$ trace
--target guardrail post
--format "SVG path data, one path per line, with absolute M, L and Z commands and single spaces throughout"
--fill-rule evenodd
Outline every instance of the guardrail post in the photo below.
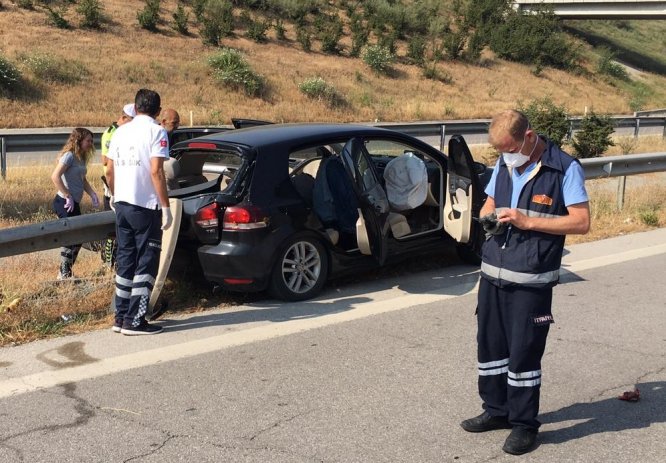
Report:
M 3 180 L 6 180 L 6 150 L 5 139 L 4 137 L 0 137 L 0 167 L 1 175 Z
M 618 177 L 617 200 L 617 207 L 620 212 L 623 208 L 625 196 L 626 182 L 626 176 L 620 176 L 622 177 Z
M 640 124 L 640 118 L 636 118 L 635 121 L 634 138 L 637 138 L 639 134 Z
M 445 145 L 446 129 L 446 124 L 442 124 L 440 127 L 440 151 L 444 152 Z M 666 121 L 665 123 L 665 132 L 666 130 Z
M 565 137 L 565 140 L 570 141 L 572 138 L 574 129 L 573 120 L 569 119 L 569 125 L 567 133 Z

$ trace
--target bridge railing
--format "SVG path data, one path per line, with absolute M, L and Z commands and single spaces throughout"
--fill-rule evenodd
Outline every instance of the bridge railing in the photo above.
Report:
M 106 211 L 67 218 L 0 230 L 0 258 L 9 256 L 50 249 L 104 239 L 114 232 L 115 224 L 115 214 L 111 211 Z M 623 177 L 629 175 L 666 171 L 666 153 L 647 153 L 594 158 L 581 160 L 584 170 L 586 179 L 613 177 Z

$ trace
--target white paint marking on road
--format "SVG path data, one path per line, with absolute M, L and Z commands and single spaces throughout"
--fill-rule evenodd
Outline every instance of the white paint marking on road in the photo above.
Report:
M 0 382 L 0 398 L 21 394 L 41 389 L 103 376 L 169 361 L 173 361 L 229 348 L 297 333 L 412 307 L 451 299 L 476 292 L 477 285 L 470 289 L 468 284 L 462 283 L 445 289 L 449 294 L 428 293 L 414 294 L 398 292 L 393 299 L 376 301 L 354 305 L 348 311 L 315 317 L 271 324 L 182 343 L 100 360 L 94 363 L 71 368 L 41 372 Z M 573 273 L 651 256 L 666 253 L 666 244 L 662 244 L 600 257 L 592 258 L 570 263 L 565 262 L 564 271 Z

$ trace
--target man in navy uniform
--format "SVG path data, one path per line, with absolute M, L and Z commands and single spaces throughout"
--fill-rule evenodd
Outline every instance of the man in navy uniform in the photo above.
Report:
M 482 432 L 498 429 L 512 429 L 503 446 L 505 452 L 518 455 L 534 449 L 540 423 L 538 419 L 541 377 L 541 361 L 545 348 L 549 325 L 554 322 L 551 310 L 553 288 L 558 282 L 565 235 L 588 233 L 590 225 L 588 197 L 584 184 L 584 174 L 580 163 L 551 142 L 533 131 L 526 116 L 516 110 L 506 110 L 494 117 L 489 130 L 489 143 L 501 153 L 486 191 L 488 196 L 480 214 L 487 238 L 483 246 L 477 313 L 478 333 L 478 386 L 484 411 L 481 415 L 464 421 L 460 424 L 467 432 Z
M 158 269 L 161 247 L 162 231 L 168 229 L 172 222 L 163 167 L 164 160 L 168 158 L 168 139 L 166 130 L 159 125 L 155 119 L 161 111 L 161 100 L 158 92 L 140 88 L 135 97 L 136 117 L 130 122 L 118 127 L 112 139 L 107 156 L 112 162 L 107 163 L 107 177 L 116 213 L 117 260 L 116 289 L 114 298 L 115 316 L 113 331 L 128 335 L 156 334 L 162 331 L 162 326 L 149 324 L 145 319 L 150 296 Z

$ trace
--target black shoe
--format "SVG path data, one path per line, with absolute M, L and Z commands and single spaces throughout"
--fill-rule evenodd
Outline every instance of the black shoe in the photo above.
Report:
M 512 427 L 506 417 L 492 416 L 486 410 L 482 414 L 476 417 L 465 420 L 460 423 L 461 426 L 465 431 L 477 433 L 500 429 L 509 429 Z
M 124 335 L 132 336 L 137 335 L 148 335 L 157 334 L 163 331 L 163 327 L 158 325 L 150 324 L 144 321 L 136 327 L 127 326 L 123 326 L 120 332 Z
M 505 452 L 514 455 L 522 455 L 532 450 L 535 446 L 538 432 L 537 430 L 521 427 L 514 427 L 507 438 L 502 449 Z

